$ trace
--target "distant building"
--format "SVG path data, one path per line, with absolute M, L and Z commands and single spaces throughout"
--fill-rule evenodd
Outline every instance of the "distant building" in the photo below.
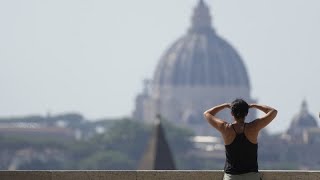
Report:
M 146 80 L 145 83 L 144 91 L 136 97 L 135 109 L 133 115 L 134 119 L 149 122 L 153 122 L 157 114 L 174 123 L 187 126 L 191 128 L 199 135 L 209 135 L 213 133 L 212 129 L 205 121 L 202 114 L 205 110 L 220 103 L 230 102 L 236 98 L 242 98 L 251 103 L 256 101 L 251 97 L 250 88 L 250 82 L 246 68 L 241 58 L 235 49 L 227 42 L 218 35 L 211 24 L 211 16 L 208 7 L 203 0 L 199 0 L 194 12 L 191 20 L 192 24 L 187 33 L 176 41 L 168 48 L 159 61 L 152 80 Z M 218 115 L 222 118 L 228 120 L 230 117 L 230 112 L 224 111 Z M 253 120 L 256 116 L 256 112 L 252 109 L 247 120 Z
M 303 135 L 303 142 L 307 144 L 316 144 L 320 145 L 320 128 L 310 128 L 306 130 Z
M 87 125 L 83 118 L 80 114 L 72 113 L 65 113 L 67 114 L 62 114 L 54 116 L 49 115 L 44 117 L 42 116 L 32 116 L 20 117 L 4 118 L 0 118 L 0 137 L 11 136 L 16 136 L 28 138 L 38 137 L 45 138 L 50 138 L 48 137 L 66 139 L 71 140 L 78 139 L 82 138 L 83 134 L 87 135 L 89 132 L 80 132 L 85 130 Z
M 52 126 L 52 127 L 41 126 L 40 124 L 34 123 L 0 123 L 0 135 L 1 137 L 8 136 L 17 136 L 27 138 L 33 138 L 37 137 L 46 138 L 54 137 L 52 138 L 71 139 L 76 139 L 76 134 L 72 129 L 61 127 L 56 127 Z
M 309 113 L 307 103 L 305 100 L 302 103 L 301 108 L 299 113 L 294 116 L 291 122 L 289 129 L 282 135 L 283 139 L 285 139 L 289 142 L 294 143 L 307 143 L 312 141 L 313 142 L 320 142 L 320 129 L 316 120 L 314 116 Z

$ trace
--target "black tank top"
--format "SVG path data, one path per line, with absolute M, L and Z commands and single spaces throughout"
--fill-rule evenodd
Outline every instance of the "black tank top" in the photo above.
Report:
M 233 175 L 246 173 L 251 172 L 258 172 L 257 153 L 258 148 L 258 144 L 251 143 L 244 134 L 245 126 L 244 124 L 244 129 L 242 133 L 237 133 L 233 126 L 234 125 L 231 125 L 234 130 L 236 134 L 236 136 L 232 143 L 228 145 L 225 145 L 226 155 L 226 160 L 224 169 L 225 173 L 229 174 L 233 174 Z

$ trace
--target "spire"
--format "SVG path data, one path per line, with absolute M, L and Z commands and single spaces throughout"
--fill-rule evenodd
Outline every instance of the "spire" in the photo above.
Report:
M 302 102 L 301 107 L 301 112 L 308 112 L 308 106 L 306 101 L 305 98 Z
M 211 18 L 210 11 L 208 7 L 204 1 L 203 0 L 199 0 L 198 4 L 197 5 L 194 9 L 194 12 L 192 18 L 192 25 L 191 30 L 193 31 L 197 31 L 207 29 L 212 29 L 211 24 Z
M 175 170 L 175 166 L 172 154 L 171 153 L 170 148 L 167 141 L 165 137 L 165 135 L 161 122 L 161 117 L 157 114 L 157 118 L 155 130 L 150 140 L 145 153 L 140 164 L 139 169 L 144 170 Z

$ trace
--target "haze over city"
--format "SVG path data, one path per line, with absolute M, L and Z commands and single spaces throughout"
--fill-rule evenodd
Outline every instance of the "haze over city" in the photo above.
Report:
M 143 79 L 152 77 L 159 59 L 166 49 L 178 38 L 185 34 L 190 26 L 190 17 L 197 0 L 129 1 L 38 1 L 34 0 L 26 1 L 0 1 L 0 81 L 1 85 L 0 96 L 0 116 L 25 116 L 23 115 L 69 112 L 79 112 L 89 119 L 130 116 L 134 108 L 134 98 L 142 89 Z M 317 80 L 320 55 L 318 51 L 320 39 L 319 33 L 320 29 L 319 21 L 320 13 L 317 8 L 320 2 L 313 0 L 308 1 L 288 0 L 281 1 L 271 0 L 267 2 L 207 0 L 206 2 L 210 7 L 213 25 L 218 34 L 227 40 L 240 54 L 246 66 L 250 80 L 252 96 L 260 103 L 272 105 L 279 110 L 278 118 L 268 129 L 272 132 L 282 131 L 287 128 L 293 116 L 298 113 L 303 99 L 307 101 L 310 113 L 317 117 L 320 105 L 319 98 L 320 86 Z

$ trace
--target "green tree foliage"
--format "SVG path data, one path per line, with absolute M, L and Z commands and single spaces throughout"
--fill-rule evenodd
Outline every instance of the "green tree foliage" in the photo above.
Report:
M 167 121 L 163 120 L 162 121 L 162 122 L 165 132 L 167 140 L 168 140 L 173 152 L 179 154 L 180 154 L 185 152 L 189 150 L 193 145 L 190 139 L 194 135 L 193 131 L 187 128 L 181 127 L 179 127 Z
M 137 162 L 142 154 L 143 153 L 142 148 L 146 146 L 147 140 L 150 134 L 151 127 L 144 124 L 127 119 L 123 119 L 125 120 L 116 121 L 104 134 L 98 135 L 92 138 L 92 140 L 101 150 L 110 151 L 117 151 L 127 155 L 131 158 L 133 162 Z
M 44 158 L 46 160 L 36 159 L 22 163 L 20 168 L 27 169 L 137 169 L 139 163 L 145 150 L 154 128 L 151 124 L 146 124 L 128 119 L 123 119 L 106 122 L 99 122 L 100 126 L 105 124 L 106 126 L 105 132 L 101 134 L 96 134 L 87 139 L 77 141 L 51 137 L 37 137 L 33 138 L 17 137 L 2 137 L 1 139 L 0 146 L 8 148 L 13 156 L 14 152 L 23 149 L 32 149 L 37 152 L 44 152 L 49 149 L 53 149 L 63 155 L 64 159 L 63 160 L 53 157 Z M 193 134 L 190 130 L 176 126 L 166 121 L 162 121 L 166 136 L 178 167 L 184 167 L 189 160 L 185 156 L 189 149 L 193 147 L 191 142 L 189 140 Z

